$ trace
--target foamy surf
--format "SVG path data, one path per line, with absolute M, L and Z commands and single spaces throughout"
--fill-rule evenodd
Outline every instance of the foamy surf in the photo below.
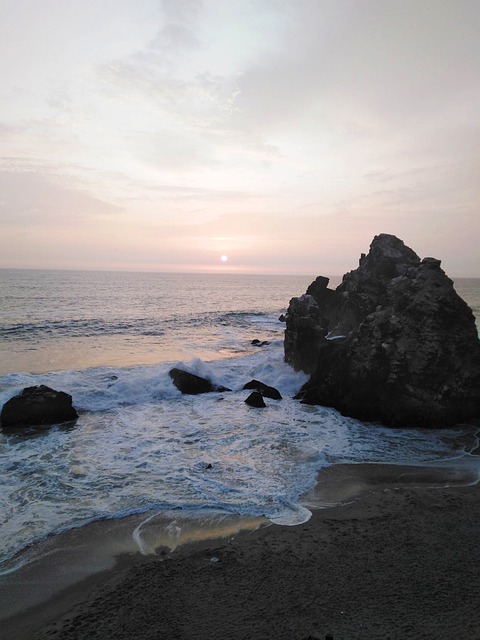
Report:
M 346 418 L 329 408 L 305 406 L 292 399 L 307 377 L 284 364 L 282 345 L 273 343 L 249 356 L 206 362 L 199 359 L 153 366 L 91 369 L 43 374 L 16 374 L 8 393 L 40 382 L 71 393 L 81 415 L 74 426 L 57 426 L 47 431 L 0 437 L 0 475 L 2 479 L 0 536 L 4 561 L 21 549 L 50 535 L 97 520 L 123 518 L 133 514 L 178 509 L 196 512 L 214 507 L 232 515 L 269 518 L 274 523 L 295 525 L 308 519 L 310 512 L 299 504 L 300 496 L 314 485 L 319 470 L 337 462 L 424 463 L 452 455 L 452 443 L 445 432 L 391 430 Z M 175 388 L 167 372 L 174 364 L 229 388 L 233 391 L 185 397 Z M 267 407 L 259 411 L 243 403 L 248 394 L 242 386 L 254 377 L 279 390 L 284 400 L 278 401 L 266 399 Z M 140 535 L 137 546 L 144 544 Z

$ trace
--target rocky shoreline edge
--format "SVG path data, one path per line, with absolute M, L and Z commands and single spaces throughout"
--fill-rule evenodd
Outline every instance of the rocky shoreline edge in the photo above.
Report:
M 239 639 L 322 640 L 330 634 L 334 640 L 402 638 L 448 638 L 477 639 L 480 623 L 478 603 L 480 590 L 478 531 L 480 527 L 479 457 L 467 456 L 455 466 L 408 467 L 372 464 L 336 465 L 323 472 L 316 487 L 306 495 L 302 504 L 328 507 L 314 510 L 310 521 L 293 527 L 273 525 L 231 535 L 224 539 L 212 539 L 183 545 L 171 553 L 145 558 L 126 554 L 120 557 L 115 567 L 80 582 L 38 607 L 1 622 L 4 640 L 44 639 L 85 640 L 92 638 L 152 638 Z

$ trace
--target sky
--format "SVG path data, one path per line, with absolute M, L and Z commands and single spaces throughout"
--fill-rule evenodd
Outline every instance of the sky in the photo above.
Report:
M 355 268 L 377 233 L 394 233 L 421 256 L 439 257 L 448 276 L 480 276 L 480 0 L 55 0 L 0 0 L 0 267 L 340 275 Z

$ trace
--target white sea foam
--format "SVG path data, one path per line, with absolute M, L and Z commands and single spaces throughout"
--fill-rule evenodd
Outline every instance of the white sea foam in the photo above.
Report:
M 72 394 L 74 406 L 79 410 L 96 411 L 105 411 L 126 406 L 177 398 L 182 396 L 168 375 L 169 370 L 175 366 L 210 380 L 215 384 L 222 385 L 236 391 L 241 390 L 244 384 L 255 378 L 277 388 L 283 395 L 294 395 L 308 378 L 304 373 L 296 372 L 283 361 L 283 347 L 279 342 L 263 348 L 253 355 L 207 362 L 198 358 L 188 361 L 181 361 L 157 365 L 122 368 L 95 368 L 85 370 L 36 374 L 11 374 L 0 378 L 0 403 L 2 404 L 28 386 L 43 384 Z

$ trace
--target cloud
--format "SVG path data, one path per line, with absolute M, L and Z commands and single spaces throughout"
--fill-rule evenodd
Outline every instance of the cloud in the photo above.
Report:
M 479 267 L 474 239 L 480 240 L 478 217 L 480 157 L 478 152 L 480 92 L 477 80 L 480 46 L 476 31 L 480 10 L 476 0 L 463 0 L 461 6 L 448 2 L 325 0 L 232 0 L 227 3 L 214 0 L 140 0 L 135 6 L 126 0 L 70 4 L 44 0 L 41 18 L 26 11 L 26 4 L 6 0 L 8 10 L 2 43 L 15 66 L 6 73 L 0 106 L 0 131 L 6 174 L 1 178 L 3 214 L 11 230 L 48 225 L 53 243 L 55 224 L 65 236 L 66 224 L 76 231 L 75 242 L 83 243 L 85 264 L 107 264 L 120 246 L 126 265 L 206 264 L 227 237 L 232 250 L 231 264 L 295 270 L 328 261 L 339 269 L 346 257 L 364 251 L 372 236 L 381 231 L 396 233 L 424 253 L 448 253 L 459 272 Z M 64 28 L 56 39 L 59 21 Z M 30 65 L 33 49 L 39 54 Z
M 6 225 L 17 226 L 40 226 L 58 224 L 69 226 L 75 221 L 90 220 L 95 218 L 110 217 L 121 212 L 120 208 L 90 195 L 78 189 L 55 183 L 49 178 L 39 173 L 31 172 L 22 172 L 0 171 L 0 222 Z
M 400 3 L 389 0 L 381 3 L 335 2 L 329 1 L 318 3 L 301 0 L 296 5 L 296 10 L 281 49 L 251 65 L 242 76 L 240 106 L 248 122 L 271 128 L 286 122 L 302 126 L 306 116 L 309 127 L 313 116 L 325 121 L 327 125 L 357 118 L 369 128 L 377 126 L 374 120 L 368 120 L 368 113 L 380 118 L 380 123 L 413 121 L 441 112 L 445 105 L 462 98 L 462 93 L 471 91 L 476 73 L 473 60 L 478 59 L 478 41 L 475 27 L 480 17 L 479 3 L 466 2 L 460 11 L 454 3 L 438 3 L 427 0 L 420 5 L 411 0 Z

